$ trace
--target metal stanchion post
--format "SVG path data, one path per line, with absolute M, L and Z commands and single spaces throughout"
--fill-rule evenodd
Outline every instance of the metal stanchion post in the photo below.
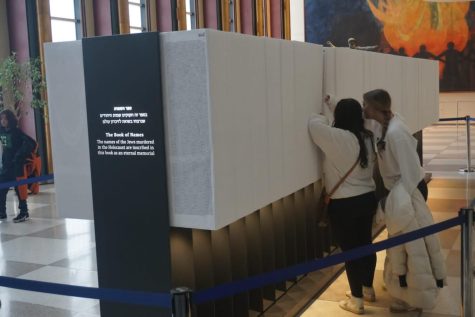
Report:
M 192 290 L 186 287 L 179 287 L 171 291 L 172 297 L 172 317 L 192 317 L 191 306 L 191 298 Z
M 461 241 L 461 254 L 462 272 L 461 276 L 462 296 L 462 317 L 472 317 L 473 276 L 472 269 L 472 237 L 473 217 L 474 209 L 461 209 L 461 214 L 465 216 L 466 221 L 462 224 Z
M 466 169 L 464 168 L 459 169 L 460 172 L 470 173 L 475 171 L 471 166 L 471 146 L 470 129 L 470 125 L 471 119 L 470 121 L 470 116 L 466 116 L 465 118 L 466 122 L 467 146 L 467 167 Z

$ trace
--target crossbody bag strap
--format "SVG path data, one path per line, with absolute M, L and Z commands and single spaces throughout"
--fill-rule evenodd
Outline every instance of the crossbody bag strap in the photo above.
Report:
M 358 158 L 351 168 L 340 180 L 333 188 L 328 194 L 327 197 L 329 200 L 340 186 L 352 172 L 356 167 L 359 162 L 359 158 Z

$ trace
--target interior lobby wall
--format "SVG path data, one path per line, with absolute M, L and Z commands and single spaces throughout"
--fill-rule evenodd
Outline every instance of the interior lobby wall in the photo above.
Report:
M 461 117 L 468 115 L 475 118 L 475 92 L 456 92 L 452 93 L 440 93 L 440 118 Z

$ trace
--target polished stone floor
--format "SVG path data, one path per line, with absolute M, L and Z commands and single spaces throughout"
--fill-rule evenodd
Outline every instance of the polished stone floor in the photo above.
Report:
M 439 124 L 424 129 L 423 134 L 424 167 L 427 172 L 431 172 L 436 178 L 451 178 L 466 179 L 463 174 L 458 173 L 459 168 L 467 168 L 467 135 L 465 122 L 461 121 L 457 124 L 453 123 Z M 475 142 L 475 124 L 471 124 L 470 134 L 472 143 Z M 471 146 L 471 165 L 475 166 L 475 146 Z
M 466 131 L 465 126 L 449 125 L 437 125 L 425 129 L 423 134 L 424 152 L 424 167 L 426 171 L 432 173 L 433 178 L 429 184 L 429 197 L 428 202 L 433 214 L 436 223 L 456 216 L 459 209 L 469 205 L 475 196 L 475 173 L 469 175 L 458 172 L 459 168 L 466 166 Z M 400 314 L 391 314 L 388 308 L 391 301 L 389 294 L 382 288 L 382 275 L 385 255 L 385 251 L 379 252 L 374 283 L 377 299 L 375 303 L 365 304 L 366 315 L 375 316 L 398 316 L 451 317 L 460 316 L 461 299 L 460 294 L 460 230 L 458 226 L 439 233 L 448 272 L 448 285 L 442 289 L 438 299 L 438 305 L 431 311 L 425 311 L 421 314 L 415 312 Z M 355 316 L 354 314 L 343 310 L 338 307 L 338 301 L 345 299 L 345 293 L 349 288 L 345 273 L 343 274 L 300 316 L 304 317 L 325 316 Z M 380 240 L 388 238 L 385 230 L 376 240 Z M 475 126 L 471 134 L 475 138 Z M 475 148 L 472 152 L 475 158 Z
M 16 207 L 16 197 L 10 192 L 8 196 L 8 220 L 0 222 L 0 275 L 44 281 L 95 287 L 97 286 L 97 275 L 93 226 L 91 221 L 67 219 L 62 219 L 56 209 L 54 198 L 55 191 L 53 185 L 42 186 L 40 194 L 29 197 L 31 220 L 25 223 L 13 224 L 12 219 L 18 211 Z M 434 177 L 430 184 L 430 196 L 429 203 L 436 221 L 440 221 L 452 217 L 475 196 L 475 176 L 466 176 L 457 172 L 458 168 L 464 166 L 464 127 L 443 125 L 431 127 L 424 131 L 425 153 L 425 167 Z M 0 317 L 96 317 L 100 317 L 98 301 L 0 288 L 0 296 L 3 305 L 0 311 Z M 459 278 L 460 274 L 460 244 L 459 229 L 453 228 L 440 234 L 441 241 L 449 270 L 449 285 L 442 290 L 439 303 L 435 309 L 422 315 L 438 317 L 459 316 L 460 284 Z M 344 298 L 344 292 L 348 289 L 345 276 L 341 275 L 331 286 L 302 316 L 306 317 L 321 316 L 354 316 L 339 309 L 337 302 Z M 375 283 L 378 299 L 375 304 L 367 307 L 367 314 L 373 316 L 391 316 L 388 310 L 389 297 L 381 288 L 382 265 L 385 253 L 380 251 Z M 384 233 L 378 238 L 384 239 Z M 413 316 L 408 314 L 398 316 Z
M 41 186 L 40 194 L 29 197 L 30 220 L 24 223 L 13 223 L 12 219 L 18 211 L 16 207 L 16 199 L 11 190 L 8 195 L 8 220 L 0 222 L 0 275 L 42 281 L 94 287 L 97 287 L 97 277 L 93 226 L 92 221 L 68 219 L 61 219 L 56 211 L 54 199 L 54 185 Z M 0 311 L 0 317 L 64 317 L 68 316 L 81 317 L 100 317 L 98 301 L 85 299 L 0 288 L 0 297 L 2 304 Z

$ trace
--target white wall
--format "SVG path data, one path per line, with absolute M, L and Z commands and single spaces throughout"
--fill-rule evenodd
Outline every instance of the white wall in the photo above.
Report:
M 416 132 L 437 121 L 439 116 L 438 109 L 439 84 L 438 79 L 438 64 L 434 61 L 356 50 L 345 48 L 324 48 L 324 55 L 325 70 L 324 79 L 324 91 L 340 98 L 354 98 L 362 102 L 362 95 L 367 91 L 378 88 L 386 89 L 392 97 L 392 109 L 403 116 L 412 132 Z
M 308 135 L 307 121 L 311 113 L 320 111 L 322 98 L 323 56 L 322 48 L 316 45 L 209 30 L 161 33 L 162 80 L 164 101 L 171 222 L 173 226 L 206 229 L 218 229 L 310 184 L 319 179 L 318 154 Z M 81 41 L 50 44 L 46 45 L 46 63 L 51 127 L 58 209 L 63 217 L 92 218 L 92 202 L 83 69 Z
M 72 42 L 50 43 L 45 44 L 45 57 L 46 75 L 49 106 L 49 118 L 52 142 L 53 165 L 55 176 L 56 201 L 59 214 L 64 217 L 87 219 L 93 219 L 93 212 L 90 165 L 85 93 L 84 72 L 81 40 Z
M 189 32 L 176 32 L 162 35 L 162 64 L 165 68 L 162 75 L 167 126 L 168 166 L 172 224 L 176 226 L 212 229 L 218 229 L 255 211 L 318 180 L 319 176 L 317 152 L 308 135 L 307 121 L 311 113 L 318 112 L 321 106 L 322 93 L 323 59 L 321 46 L 210 30 L 197 30 Z
M 286 41 L 211 30 L 194 30 L 185 32 L 161 33 L 161 63 L 171 220 L 172 226 L 205 229 L 219 229 L 253 212 L 318 180 L 320 168 L 317 151 L 308 134 L 307 123 L 311 113 L 321 111 L 323 90 L 341 97 L 351 97 L 361 100 L 364 91 L 375 88 L 385 88 L 392 94 L 395 109 L 408 119 L 409 126 L 415 132 L 438 120 L 438 65 L 434 62 L 342 48 L 325 49 L 325 57 L 321 46 L 306 43 Z M 46 48 L 46 63 L 50 109 L 50 116 L 58 207 L 62 216 L 85 218 L 92 216 L 92 206 L 84 83 L 81 42 L 50 43 Z

